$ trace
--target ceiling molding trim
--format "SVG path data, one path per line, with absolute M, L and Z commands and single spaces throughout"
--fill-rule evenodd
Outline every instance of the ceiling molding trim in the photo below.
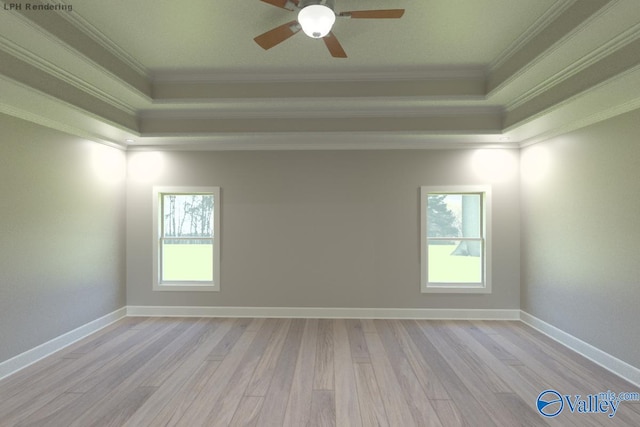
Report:
M 640 83 L 640 64 L 623 75 L 598 84 L 596 89 L 583 92 L 564 102 L 508 127 L 505 132 L 524 145 L 542 141 L 547 139 L 597 122 L 632 110 L 640 106 L 640 93 L 628 89 L 632 87 L 637 87 Z
M 522 49 L 544 30 L 573 4 L 577 0 L 563 0 L 555 3 L 539 18 L 517 39 L 493 60 L 487 67 L 490 74 L 502 65 L 516 53 Z
M 126 62 L 106 48 L 98 41 L 88 35 L 64 18 L 60 13 L 54 12 L 43 14 L 34 10 L 30 13 L 24 12 L 8 12 L 45 36 L 87 63 L 99 69 L 113 78 L 120 81 L 143 96 L 150 100 L 151 90 L 151 84 L 148 76 L 139 73 Z M 15 1 L 21 4 L 28 3 L 24 0 Z
M 77 13 L 74 11 L 59 14 L 71 24 L 98 43 L 106 50 L 123 62 L 142 76 L 150 81 L 149 72 L 145 66 L 124 50 Z M 48 1 L 53 4 L 69 4 L 69 2 L 50 0 Z
M 168 110 L 140 110 L 137 117 L 141 120 L 166 120 L 181 119 L 185 120 L 192 119 L 196 120 L 237 119 L 262 119 L 266 118 L 277 119 L 312 119 L 321 118 L 325 119 L 340 118 L 395 118 L 400 117 L 405 118 L 467 116 L 479 115 L 483 116 L 492 115 L 490 116 L 502 115 L 504 111 L 501 107 L 491 106 L 427 106 L 422 108 L 414 107 L 382 107 L 371 108 L 369 101 L 360 108 L 341 109 L 337 108 L 315 108 L 311 109 L 292 107 L 285 109 L 270 110 L 260 109 L 235 111 L 223 110 L 219 111 L 206 109 Z M 330 99 L 325 105 L 334 105 Z
M 552 90 L 545 92 L 516 108 L 505 113 L 505 128 L 510 128 L 520 123 L 528 122 L 557 109 L 580 97 L 595 92 L 603 86 L 621 79 L 640 70 L 640 65 L 637 60 L 640 56 L 640 38 L 635 41 L 601 59 L 598 62 L 554 86 Z
M 560 48 L 566 42 L 585 28 L 591 22 L 604 14 L 617 3 L 617 0 L 590 0 L 575 2 L 539 33 L 531 39 L 498 67 L 490 70 L 487 81 L 487 96 L 493 95 L 503 89 L 533 66 Z M 548 35 L 552 33 L 556 33 L 553 38 Z M 580 22 L 575 20 L 584 17 Z
M 4 50 L 0 50 L 0 75 L 10 81 L 21 86 L 31 92 L 45 96 L 63 105 L 67 105 L 77 110 L 98 118 L 102 121 L 132 132 L 137 130 L 137 121 L 135 116 L 115 107 L 109 103 L 95 97 L 71 84 L 52 75 L 10 54 Z
M 65 82 L 90 95 L 121 110 L 126 113 L 131 115 L 135 115 L 136 109 L 90 84 L 61 68 L 6 39 L 0 35 L 0 49 L 12 56 L 46 73 L 55 78 Z
M 214 136 L 183 139 L 173 139 L 169 141 L 163 139 L 161 143 L 156 143 L 153 138 L 145 143 L 144 139 L 134 145 L 128 146 L 128 151 L 233 151 L 262 150 L 374 150 L 381 149 L 385 150 L 404 149 L 468 149 L 491 148 L 519 149 L 516 144 L 499 142 L 497 134 L 470 135 L 452 134 L 435 134 L 400 132 L 376 133 L 366 132 L 340 132 L 308 133 L 295 133 L 273 134 L 267 136 L 252 134 L 222 134 Z
M 216 72 L 197 70 L 158 70 L 151 73 L 151 79 L 155 84 L 172 83 L 232 83 L 236 82 L 251 83 L 276 82 L 320 82 L 384 81 L 427 80 L 452 80 L 456 79 L 485 81 L 486 73 L 485 68 L 476 66 L 447 68 L 438 66 L 413 70 L 392 70 L 371 72 L 366 70 L 355 70 L 339 72 L 317 72 L 293 73 L 287 70 L 278 70 L 262 72 L 244 72 L 222 71 Z
M 402 131 L 424 133 L 460 133 L 464 134 L 487 133 L 498 134 L 502 132 L 502 126 L 503 118 L 501 114 L 485 114 L 481 115 L 453 115 L 449 116 L 441 115 L 414 117 L 379 117 L 375 119 L 365 118 L 320 118 L 298 119 L 292 120 L 288 118 L 264 119 L 170 119 L 139 119 L 140 133 L 145 136 L 201 136 L 221 134 L 248 133 L 257 133 L 264 134 L 306 132 L 310 133 L 341 132 L 398 132 Z
M 640 22 L 598 48 L 592 51 L 590 54 L 583 57 L 569 66 L 553 75 L 530 90 L 505 105 L 505 111 L 510 112 L 544 93 L 550 90 L 555 86 L 599 62 L 613 53 L 640 39 Z
M 603 121 L 634 110 L 640 108 L 640 98 L 637 99 L 588 116 L 581 120 L 569 122 L 565 125 L 539 134 L 534 137 L 528 139 L 520 142 L 518 145 L 521 149 L 547 140 Z
M 153 97 L 156 103 L 173 101 L 194 103 L 228 99 L 240 100 L 255 99 L 301 99 L 305 98 L 324 99 L 330 98 L 337 99 L 353 98 L 364 99 L 375 99 L 379 97 L 400 99 L 437 98 L 448 99 L 455 98 L 460 99 L 485 100 L 484 80 L 440 79 L 438 80 L 366 81 L 323 81 L 311 83 L 298 81 L 290 82 L 223 82 L 211 83 L 191 82 L 183 83 L 167 82 L 154 84 Z
M 79 128 L 69 125 L 69 124 L 58 121 L 40 115 L 2 103 L 0 103 L 0 113 L 15 117 L 27 121 L 49 128 L 95 142 L 104 145 L 126 151 L 127 147 L 125 143 L 119 143 L 106 140 L 96 135 Z

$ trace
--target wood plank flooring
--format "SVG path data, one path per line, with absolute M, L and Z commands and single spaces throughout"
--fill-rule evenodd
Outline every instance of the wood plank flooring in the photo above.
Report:
M 396 426 L 401 427 L 420 426 L 640 426 L 640 402 L 622 402 L 613 419 L 604 414 L 577 414 L 565 409 L 555 418 L 544 418 L 536 409 L 536 398 L 543 390 L 554 389 L 563 394 L 584 396 L 601 392 L 639 392 L 638 388 L 519 322 L 499 321 L 453 321 L 300 319 L 126 318 L 15 374 L 0 381 L 0 426 L 86 427 L 91 426 L 269 426 Z

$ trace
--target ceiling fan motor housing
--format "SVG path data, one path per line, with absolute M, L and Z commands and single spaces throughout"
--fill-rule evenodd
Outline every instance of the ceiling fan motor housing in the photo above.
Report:
M 327 7 L 334 11 L 335 0 L 300 0 L 298 4 L 299 8 L 302 9 L 308 6 L 313 5 L 322 5 Z

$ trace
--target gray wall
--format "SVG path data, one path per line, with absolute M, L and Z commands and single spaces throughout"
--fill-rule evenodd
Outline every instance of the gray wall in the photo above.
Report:
M 526 165 L 525 157 L 534 149 L 547 151 L 550 160 L 549 169 L 537 182 L 522 177 L 522 275 L 521 306 L 523 310 L 635 366 L 640 366 L 640 195 L 640 111 L 636 111 L 551 140 L 522 151 L 522 166 Z
M 426 151 L 289 151 L 267 152 L 164 152 L 161 173 L 149 183 L 128 178 L 127 208 L 127 304 L 133 305 L 307 307 L 436 308 L 486 308 L 519 309 L 519 184 L 517 176 L 503 183 L 494 184 L 493 294 L 489 295 L 420 294 L 419 233 L 419 186 L 424 185 L 480 184 L 485 182 L 473 173 L 471 165 L 473 150 L 430 150 Z M 197 185 L 221 187 L 222 211 L 221 292 L 152 292 L 152 224 L 152 185 Z M 145 154 L 132 152 L 129 156 L 130 165 Z M 509 152 L 510 156 L 517 162 L 517 152 Z
M 103 160 L 124 163 L 124 152 L 0 114 L 0 362 L 8 359 L 124 306 L 125 302 L 125 195 L 124 179 L 114 180 L 115 175 L 103 178 L 98 172 Z

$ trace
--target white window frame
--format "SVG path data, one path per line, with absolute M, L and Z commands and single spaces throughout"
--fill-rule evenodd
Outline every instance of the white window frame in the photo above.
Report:
M 220 187 L 168 186 L 153 186 L 153 249 L 152 253 L 153 259 L 153 291 L 220 291 L 220 285 Z M 210 194 L 214 196 L 213 222 L 213 281 L 180 281 L 160 282 L 161 275 L 160 270 L 162 268 L 160 256 L 162 251 L 160 247 L 161 241 L 162 225 L 161 221 L 162 209 L 162 203 L 161 198 L 163 194 L 184 194 L 188 195 L 197 194 Z
M 421 293 L 463 293 L 486 294 L 491 293 L 491 245 L 492 241 L 491 228 L 492 221 L 491 212 L 491 187 L 483 185 L 467 185 L 463 186 L 424 186 L 420 188 L 421 250 L 420 262 L 421 266 Z M 483 271 L 483 283 L 429 283 L 428 278 L 428 254 L 427 223 L 427 202 L 429 194 L 478 194 L 482 194 L 481 216 L 482 220 L 481 228 L 482 232 L 484 256 Z

